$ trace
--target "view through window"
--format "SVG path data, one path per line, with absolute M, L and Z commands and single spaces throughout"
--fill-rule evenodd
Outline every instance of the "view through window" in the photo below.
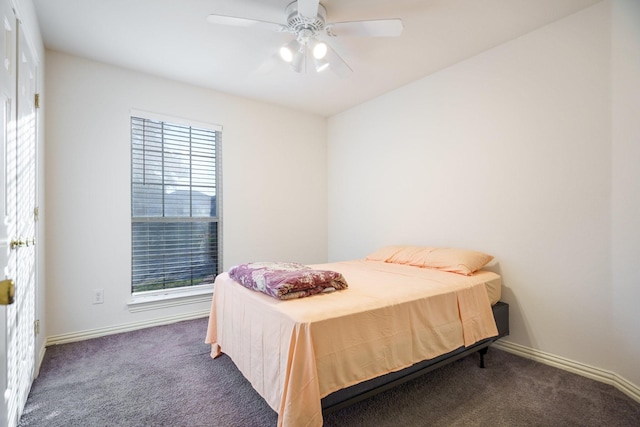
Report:
M 218 167 L 221 129 L 201 127 L 142 117 L 131 117 L 132 169 L 132 292 L 137 292 L 211 284 L 218 273 L 220 248 L 219 190 Z

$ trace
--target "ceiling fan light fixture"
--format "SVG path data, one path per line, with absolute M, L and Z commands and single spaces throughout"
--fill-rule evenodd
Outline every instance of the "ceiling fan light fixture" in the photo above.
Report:
M 295 38 L 293 40 L 280 48 L 279 53 L 281 57 L 285 62 L 290 63 L 294 60 L 296 53 L 300 50 L 301 46 L 299 42 Z
M 280 48 L 279 52 L 281 57 L 284 61 L 288 63 L 292 62 L 293 58 L 293 53 L 285 46 L 284 46 Z
M 298 73 L 302 72 L 305 67 L 306 57 L 305 47 L 301 45 L 299 49 L 294 54 L 290 65 L 293 70 Z
M 313 54 L 314 58 L 319 60 L 325 58 L 328 48 L 327 50 L 327 45 L 323 42 L 316 42 L 314 46 L 313 47 Z

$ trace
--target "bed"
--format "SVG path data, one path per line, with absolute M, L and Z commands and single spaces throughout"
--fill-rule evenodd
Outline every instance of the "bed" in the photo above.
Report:
M 225 272 L 217 276 L 206 340 L 211 346 L 211 355 L 215 358 L 223 352 L 229 356 L 255 389 L 278 414 L 278 426 L 321 426 L 323 415 L 475 351 L 484 350 L 494 341 L 508 333 L 508 306 L 500 301 L 501 277 L 493 272 L 475 269 L 464 274 L 403 262 L 406 258 L 392 258 L 385 252 L 380 256 L 372 256 L 362 259 L 311 266 L 312 268 L 339 272 L 349 285 L 347 289 L 290 300 L 280 300 L 240 285 Z

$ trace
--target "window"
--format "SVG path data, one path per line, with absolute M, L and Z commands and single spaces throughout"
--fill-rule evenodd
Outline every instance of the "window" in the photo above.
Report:
M 213 126 L 186 124 L 177 119 L 150 118 L 145 112 L 146 118 L 131 116 L 132 169 L 132 293 L 212 284 L 219 268 L 220 240 L 219 159 L 221 130 Z

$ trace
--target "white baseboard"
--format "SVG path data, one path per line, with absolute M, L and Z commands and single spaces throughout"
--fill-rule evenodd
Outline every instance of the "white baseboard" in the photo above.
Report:
M 99 328 L 71 333 L 56 335 L 47 337 L 45 346 L 68 343 L 90 339 L 118 333 L 128 332 L 145 328 L 170 324 L 186 320 L 190 320 L 209 316 L 210 309 L 168 317 L 166 317 L 139 322 L 119 325 L 103 328 Z
M 630 382 L 613 372 L 590 366 L 558 356 L 517 344 L 502 340 L 498 340 L 491 345 L 501 350 L 551 366 L 561 369 L 604 383 L 611 385 L 636 401 L 640 402 L 640 387 Z

